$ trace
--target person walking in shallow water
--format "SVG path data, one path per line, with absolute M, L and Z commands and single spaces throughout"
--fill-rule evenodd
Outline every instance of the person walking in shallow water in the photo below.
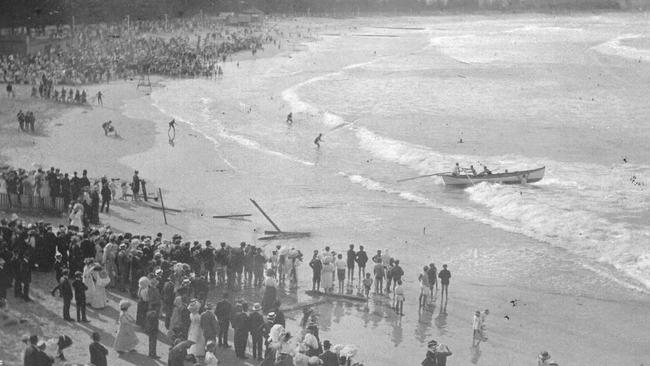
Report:
M 325 142 L 322 139 L 322 133 L 318 133 L 320 134 L 315 138 L 314 143 L 317 147 L 318 150 L 320 147 L 320 142 Z

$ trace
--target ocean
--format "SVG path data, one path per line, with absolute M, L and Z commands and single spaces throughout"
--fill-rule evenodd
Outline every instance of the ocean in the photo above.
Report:
M 394 18 L 381 23 L 365 20 L 363 25 L 307 43 L 288 57 L 252 61 L 238 69 L 228 64 L 226 72 L 238 76 L 217 81 L 199 80 L 166 82 L 166 88 L 153 91 L 151 101 L 164 113 L 185 122 L 215 143 L 215 154 L 227 169 L 270 180 L 266 189 L 248 187 L 250 191 L 272 194 L 274 203 L 288 201 L 296 207 L 315 207 L 299 226 L 342 228 L 332 242 L 364 242 L 363 233 L 379 222 L 390 222 L 395 240 L 413 228 L 408 216 L 395 220 L 393 210 L 377 210 L 377 205 L 399 206 L 416 215 L 427 214 L 418 208 L 438 209 L 451 216 L 531 238 L 544 251 L 553 246 L 562 257 L 626 287 L 646 293 L 650 287 L 650 230 L 650 160 L 646 142 L 650 136 L 647 97 L 649 48 L 638 41 L 647 36 L 645 17 L 606 15 L 577 17 L 536 16 L 485 20 L 481 18 Z M 480 184 L 461 189 L 447 187 L 436 177 L 398 183 L 399 178 L 450 171 L 455 162 L 480 169 L 485 164 L 493 171 L 516 170 L 547 166 L 546 175 L 541 182 L 524 186 Z M 256 107 L 266 102 L 281 103 L 275 115 L 264 114 Z M 323 133 L 323 147 L 318 151 L 312 142 L 318 133 Z M 295 124 L 288 126 L 283 119 L 287 112 L 293 112 Z M 417 259 L 417 250 L 404 255 Z M 351 202 L 359 206 L 349 212 Z
M 284 231 L 311 231 L 310 239 L 280 243 L 300 248 L 306 255 L 327 245 L 343 252 L 349 244 L 364 245 L 371 256 L 379 248 L 400 259 L 406 271 L 407 311 L 413 311 L 419 268 L 427 263 L 449 264 L 455 279 L 479 286 L 502 286 L 544 293 L 619 301 L 621 294 L 643 299 L 650 291 L 650 154 L 649 149 L 650 41 L 646 15 L 618 14 L 570 16 L 530 15 L 364 18 L 344 23 L 331 32 L 321 28 L 319 40 L 283 45 L 293 51 L 275 57 L 224 64 L 225 78 L 218 80 L 167 80 L 146 99 L 166 117 L 178 119 L 181 133 L 200 134 L 214 143 L 214 169 L 222 172 L 201 188 L 201 195 L 170 187 L 169 197 L 176 206 L 202 212 L 254 212 L 247 199 L 254 197 Z M 361 348 L 402 346 L 397 353 L 365 355 L 374 364 L 390 363 L 398 356 L 414 361 L 429 337 L 452 337 L 454 322 L 463 327 L 467 319 L 440 314 L 435 318 L 406 319 L 404 326 L 390 319 L 380 302 L 372 310 L 336 303 L 323 309 L 322 331 L 332 336 L 346 337 L 348 327 L 369 328 L 391 337 L 356 340 Z M 398 179 L 450 171 L 455 163 L 498 171 L 546 167 L 545 179 L 535 184 L 506 186 L 481 183 L 464 188 L 446 187 L 437 176 L 398 183 Z M 260 245 L 258 232 L 273 229 L 260 217 L 253 220 L 250 240 Z M 324 135 L 319 150 L 312 141 L 320 132 Z M 311 285 L 305 268 L 300 287 Z M 504 362 L 501 354 L 483 362 Z M 293 113 L 293 124 L 285 123 L 287 113 Z

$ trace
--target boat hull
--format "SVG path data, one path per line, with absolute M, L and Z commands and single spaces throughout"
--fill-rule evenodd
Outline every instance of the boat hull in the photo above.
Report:
M 445 185 L 454 186 L 467 186 L 485 182 L 501 184 L 520 184 L 533 183 L 539 181 L 544 177 L 545 171 L 545 167 L 530 170 L 484 175 L 478 175 L 474 176 L 468 175 L 459 175 L 455 176 L 450 174 L 441 175 Z

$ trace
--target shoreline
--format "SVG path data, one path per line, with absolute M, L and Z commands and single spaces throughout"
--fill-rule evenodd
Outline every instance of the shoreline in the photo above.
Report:
M 354 339 L 360 336 L 348 327 L 359 327 L 370 334 L 391 333 L 396 346 L 413 354 L 408 361 L 419 362 L 424 353 L 419 342 L 432 338 L 443 340 L 455 354 L 452 358 L 454 364 L 466 364 L 465 356 L 478 357 L 483 364 L 522 364 L 525 359 L 531 360 L 545 347 L 562 364 L 603 364 L 605 352 L 615 355 L 610 363 L 625 360 L 629 365 L 648 361 L 643 353 L 645 330 L 650 320 L 647 296 L 626 289 L 606 287 L 604 295 L 598 296 L 599 286 L 607 280 L 589 280 L 590 271 L 576 267 L 566 278 L 554 271 L 570 271 L 572 264 L 551 264 L 539 270 L 540 283 L 515 281 L 490 273 L 483 278 L 480 271 L 493 270 L 481 247 L 499 248 L 499 241 L 520 242 L 523 249 L 533 251 L 539 242 L 519 234 L 504 233 L 487 225 L 458 218 L 432 208 L 428 217 L 415 219 L 413 227 L 424 227 L 440 239 L 421 247 L 442 258 L 451 256 L 449 252 L 463 252 L 466 263 L 449 263 L 455 266 L 448 314 L 441 312 L 439 306 L 417 317 L 415 279 L 419 263 L 407 263 L 409 270 L 406 316 L 403 320 L 390 313 L 383 298 L 367 308 L 343 305 L 340 301 L 317 307 L 331 318 L 323 333 L 336 339 Z M 171 207 L 191 208 L 180 214 L 171 214 L 170 225 L 162 225 L 161 213 L 128 201 L 114 205 L 114 214 L 101 216 L 102 221 L 124 231 L 153 233 L 160 230 L 167 236 L 177 232 L 194 239 L 215 239 L 234 243 L 244 240 L 257 243 L 250 226 L 269 226 L 246 202 L 248 191 L 237 184 L 242 180 L 257 178 L 246 170 L 224 169 L 224 165 L 214 155 L 228 149 L 228 141 L 217 146 L 189 124 L 182 124 L 174 147 L 170 148 L 166 132 L 168 118 L 151 106 L 150 97 L 136 91 L 134 81 L 109 84 L 105 98 L 107 107 L 68 111 L 50 122 L 51 134 L 35 139 L 35 150 L 17 149 L 10 161 L 30 165 L 38 157 L 56 167 L 80 170 L 87 165 L 90 172 L 110 173 L 128 179 L 135 166 L 145 177 L 155 176 L 155 183 L 163 189 Z M 492 313 L 488 321 L 490 339 L 477 356 L 467 350 L 471 332 L 471 315 L 475 308 L 488 306 Z M 222 212 L 207 212 L 208 206 L 203 203 L 202 185 L 220 185 L 224 195 Z M 210 219 L 208 215 L 252 211 L 256 216 L 253 222 Z M 124 140 L 106 139 L 99 127 L 103 121 L 114 117 L 114 123 Z M 570 296 L 571 288 L 560 292 L 553 288 L 554 280 L 567 282 L 567 278 L 583 281 L 575 284 L 580 296 Z M 376 245 L 371 250 L 386 247 L 383 242 L 397 239 L 383 236 L 384 230 L 362 240 Z M 312 249 L 321 249 L 327 237 L 319 236 L 305 244 L 303 252 L 307 257 Z M 82 156 L 70 146 L 63 147 L 77 136 L 86 136 Z M 238 106 L 227 105 L 229 123 L 246 123 L 246 114 L 229 113 Z M 360 360 L 371 355 L 372 343 L 361 339 Z M 370 356 L 375 364 L 389 364 L 392 354 Z M 281 102 L 276 101 L 260 107 L 260 113 L 269 113 Z M 303 264 L 300 293 L 308 284 L 308 271 Z M 458 226 L 473 234 L 463 237 L 453 233 Z M 600 314 L 616 314 L 618 319 L 599 319 Z M 543 251 L 554 250 L 541 245 L 539 260 L 547 264 L 543 257 Z M 513 299 L 521 299 L 522 305 L 516 308 L 508 303 Z M 603 344 L 602 334 L 616 336 Z M 405 335 L 399 343 L 396 333 L 404 330 Z M 413 211 L 395 209 L 395 215 Z M 405 232 L 404 237 L 412 238 L 414 234 Z M 366 325 L 361 320 L 367 312 Z M 414 332 L 417 342 L 410 342 Z M 340 241 L 337 250 L 346 246 Z M 138 113 L 150 118 L 137 118 Z M 120 154 L 104 154 L 107 150 Z M 282 52 L 272 57 L 284 57 Z M 350 190 L 361 189 L 355 185 Z

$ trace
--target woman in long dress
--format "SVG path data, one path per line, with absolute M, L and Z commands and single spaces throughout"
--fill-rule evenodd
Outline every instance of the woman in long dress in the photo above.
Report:
M 96 309 L 103 309 L 107 302 L 106 290 L 106 286 L 110 283 L 110 279 L 107 274 L 105 270 L 103 270 L 101 266 L 97 266 L 94 271 L 96 276 L 95 289 L 95 294 L 92 300 L 91 306 Z
M 144 327 L 145 324 L 146 314 L 148 310 L 149 300 L 149 290 L 150 280 L 145 275 L 139 279 L 138 299 L 136 317 L 136 324 Z
M 264 281 L 264 290 L 262 302 L 262 308 L 264 313 L 268 313 L 274 309 L 277 298 L 277 282 L 274 277 L 274 272 L 270 269 L 266 273 L 267 275 Z
M 85 294 L 86 296 L 86 303 L 92 305 L 95 297 L 96 291 L 94 270 L 96 266 L 93 259 L 88 258 L 84 267 L 82 277 L 84 283 L 87 287 Z
M 325 293 L 331 293 L 333 286 L 333 279 L 332 275 L 334 267 L 331 263 L 331 257 L 327 256 L 324 260 L 321 272 L 321 285 Z
M 71 225 L 78 227 L 80 232 L 83 232 L 84 227 L 83 225 L 84 209 L 83 205 L 79 202 L 78 202 L 76 203 L 75 203 L 69 216 L 70 224 Z
M 120 302 L 120 314 L 118 320 L 119 327 L 118 330 L 113 347 L 118 353 L 135 351 L 135 348 L 139 341 L 135 333 L 135 322 L 132 316 L 128 314 L 128 309 L 132 303 L 124 300 Z
M 192 300 L 188 306 L 188 310 L 190 311 L 190 325 L 187 339 L 195 343 L 189 348 L 189 354 L 195 355 L 195 358 L 201 357 L 205 357 L 205 340 L 201 326 L 201 316 L 199 312 L 201 306 L 198 300 Z

